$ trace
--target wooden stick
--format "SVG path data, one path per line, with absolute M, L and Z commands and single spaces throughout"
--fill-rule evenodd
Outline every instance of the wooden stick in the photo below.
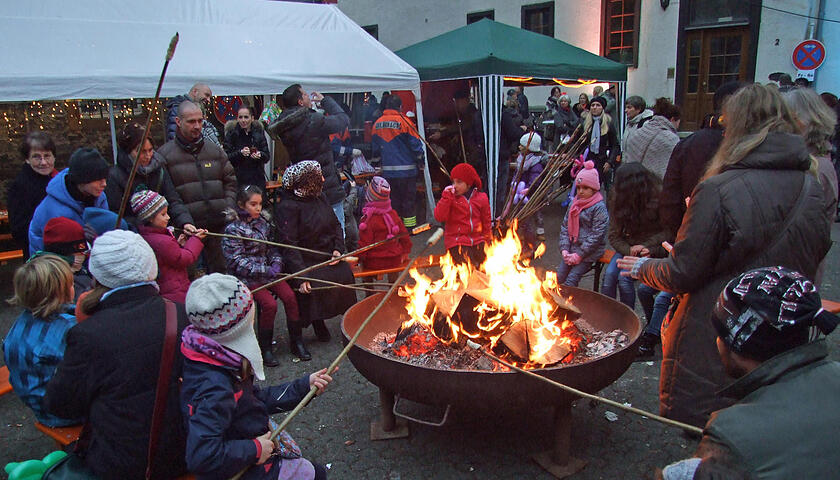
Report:
M 538 379 L 577 396 L 589 399 L 598 402 L 657 421 L 661 423 L 680 428 L 693 433 L 702 434 L 703 430 L 695 426 L 663 417 L 637 408 L 627 406 L 621 403 L 602 397 L 584 392 L 528 370 L 519 367 L 503 360 L 490 353 L 483 348 L 479 348 L 482 354 L 489 358 L 518 372 Z
M 133 181 L 136 175 L 139 162 L 138 162 L 140 154 L 148 137 L 152 119 L 152 109 L 149 113 L 141 140 L 138 149 L 138 154 L 133 163 L 121 202 L 116 222 L 115 229 L 119 229 L 123 218 L 128 201 L 130 199 Z M 172 59 L 179 39 L 179 33 L 177 32 L 172 38 L 168 47 L 163 68 L 160 76 L 152 106 L 156 104 L 160 97 L 160 94 L 169 63 Z
M 425 254 L 427 250 L 436 244 L 443 237 L 443 229 L 439 228 L 426 242 L 426 244 L 421 252 L 411 258 L 411 259 L 392 286 L 385 294 L 379 303 L 362 323 L 348 343 L 340 353 L 326 369 L 327 374 L 334 373 L 340 363 L 355 344 L 363 331 L 374 317 L 378 313 L 395 291 L 418 259 Z M 273 440 L 283 430 L 300 411 L 315 395 L 318 389 L 313 385 L 308 393 L 286 417 L 275 430 L 273 430 L 269 440 Z M 246 467 L 234 476 L 231 480 L 238 480 L 251 467 Z
M 455 111 L 457 122 L 460 140 L 461 149 L 464 163 L 468 163 L 468 161 L 465 150 L 465 144 L 462 130 L 461 121 L 460 115 L 458 111 L 457 102 L 455 98 L 453 98 L 454 109 Z
M 208 231 L 207 230 L 206 235 L 215 237 L 228 238 L 265 244 L 278 247 L 292 249 L 306 252 L 325 256 L 332 257 L 332 253 L 329 253 L 321 251 L 293 245 L 269 241 L 267 240 L 253 238 L 223 233 L 216 233 Z M 187 233 L 183 229 L 175 228 L 178 230 Z
M 437 161 L 440 169 L 445 174 L 447 178 L 450 178 L 450 173 L 446 168 L 443 162 L 434 150 L 430 143 L 423 137 L 425 136 L 420 135 L 419 131 L 410 120 L 405 117 L 402 113 L 398 111 L 399 116 L 412 128 L 414 132 L 422 141 L 426 146 L 428 151 L 430 151 Z
M 348 257 L 357 255 L 365 251 L 375 248 L 384 244 L 401 238 L 407 235 L 419 233 L 428 230 L 429 224 L 425 224 L 414 228 L 409 232 L 399 234 L 372 244 L 330 259 L 303 269 L 294 273 L 275 280 L 265 284 L 252 290 L 252 293 L 261 290 L 290 279 L 297 278 L 309 272 L 328 265 Z

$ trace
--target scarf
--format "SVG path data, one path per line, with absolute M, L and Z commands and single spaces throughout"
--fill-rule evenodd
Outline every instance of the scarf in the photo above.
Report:
M 150 163 L 144 166 L 139 164 L 137 169 L 140 174 L 144 175 L 148 175 L 160 168 L 165 163 L 165 159 L 158 152 L 154 152 L 150 161 Z
M 223 346 L 216 341 L 202 334 L 193 325 L 189 325 L 183 330 L 181 338 L 182 342 L 181 346 L 181 350 L 184 356 L 192 360 L 203 362 L 218 366 L 231 367 L 239 370 L 242 365 L 243 356 Z
M 601 116 L 592 117 L 593 122 L 590 143 L 590 152 L 593 154 L 598 154 L 600 149 L 601 129 Z
M 579 216 L 582 211 L 594 205 L 603 200 L 603 196 L 600 192 L 596 192 L 593 196 L 588 199 L 584 200 L 576 196 L 573 201 L 569 209 L 567 227 L 570 243 L 573 244 L 577 241 L 579 233 Z
M 393 238 L 399 231 L 399 226 L 394 221 L 391 215 L 389 214 L 392 210 L 390 198 L 385 200 L 367 202 L 362 210 L 364 216 L 369 219 L 374 215 L 381 215 L 386 225 L 388 233 L 386 238 Z
M 201 150 L 203 146 L 204 142 L 204 136 L 200 137 L 196 141 L 192 142 L 186 139 L 181 135 L 180 131 L 176 131 L 175 140 L 177 145 L 185 151 L 190 154 L 194 155 L 198 154 Z

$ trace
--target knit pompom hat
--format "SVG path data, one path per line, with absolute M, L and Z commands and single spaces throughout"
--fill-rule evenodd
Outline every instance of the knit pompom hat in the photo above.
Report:
M 539 152 L 541 148 L 541 139 L 540 135 L 535 132 L 530 133 L 525 133 L 520 139 L 520 145 L 526 148 L 531 152 Z
M 85 238 L 83 227 L 76 221 L 63 217 L 56 217 L 49 220 L 44 227 L 43 236 L 44 250 L 49 252 L 67 256 L 71 256 L 75 254 L 87 252 L 88 248 Z
M 471 187 L 481 189 L 482 185 L 481 180 L 476 171 L 469 163 L 458 163 L 452 170 L 450 176 L 453 180 L 457 179 L 463 181 Z
M 149 190 L 142 190 L 131 196 L 131 207 L 136 216 L 139 223 L 145 223 L 152 219 L 162 208 L 168 205 L 167 199 L 156 192 Z
M 374 176 L 369 183 L 366 189 L 365 196 L 366 201 L 371 202 L 385 200 L 389 199 L 391 187 L 388 181 L 382 177 L 378 176 Z
M 600 181 L 598 172 L 595 168 L 595 164 L 591 161 L 584 162 L 584 167 L 577 175 L 575 181 L 576 185 L 588 187 L 600 192 Z
M 89 269 L 91 274 L 98 282 L 106 287 L 115 288 L 143 282 L 147 282 L 155 280 L 158 274 L 158 267 L 156 258 L 152 249 L 141 236 L 136 233 L 126 230 L 112 230 L 96 238 L 90 253 Z
M 185 306 L 189 321 L 200 333 L 248 359 L 258 380 L 265 380 L 262 356 L 253 326 L 255 313 L 252 295 L 249 289 L 235 277 L 218 273 L 213 273 L 199 278 L 192 282 L 185 299 Z

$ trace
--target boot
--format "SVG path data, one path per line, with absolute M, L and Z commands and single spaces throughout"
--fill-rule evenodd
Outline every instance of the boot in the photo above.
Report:
M 637 357 L 653 357 L 655 353 L 655 347 L 657 343 L 659 343 L 660 339 L 657 335 L 645 332 L 642 336 L 639 342 L 638 351 Z
M 272 343 L 273 331 L 268 329 L 260 329 L 258 336 L 258 342 L 260 346 L 263 359 L 264 366 L 269 367 L 277 367 L 280 363 L 272 351 Z
M 294 322 L 288 322 L 287 327 L 289 335 L 289 344 L 291 353 L 302 361 L 308 361 L 312 359 L 312 357 L 305 345 L 302 336 L 302 329 L 298 323 Z
M 312 324 L 317 338 L 319 342 L 329 342 L 331 338 L 331 335 L 323 320 L 315 320 Z

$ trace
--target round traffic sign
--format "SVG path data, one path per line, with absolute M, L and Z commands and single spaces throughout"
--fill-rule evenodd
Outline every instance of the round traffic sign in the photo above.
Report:
M 816 40 L 807 40 L 798 44 L 793 51 L 792 58 L 793 63 L 796 68 L 800 70 L 813 70 L 819 67 L 824 61 L 826 54 L 825 46 L 820 42 Z

